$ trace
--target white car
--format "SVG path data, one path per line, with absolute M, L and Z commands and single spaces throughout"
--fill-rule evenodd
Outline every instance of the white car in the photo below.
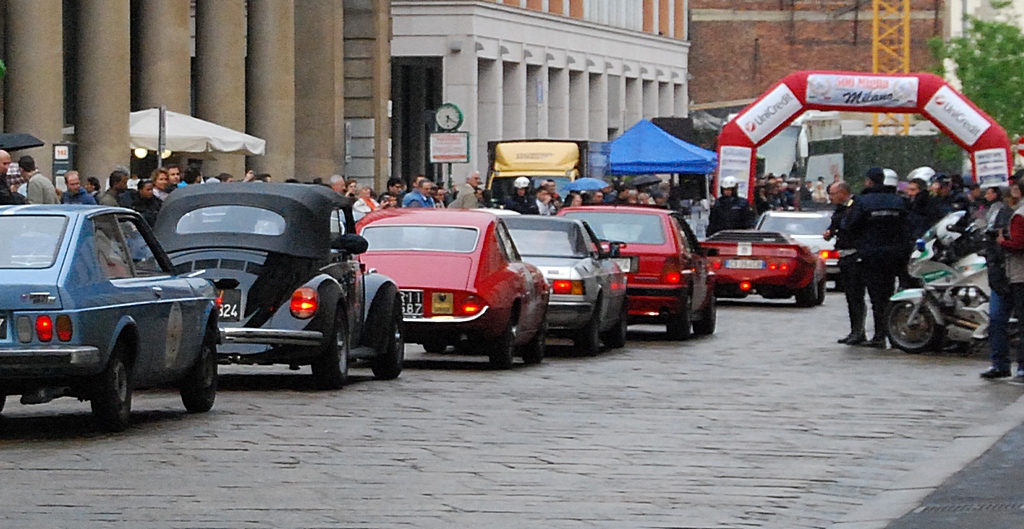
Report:
M 807 246 L 815 253 L 819 254 L 826 264 L 827 278 L 838 282 L 839 278 L 839 258 L 838 251 L 834 249 L 835 239 L 826 241 L 822 234 L 829 228 L 831 220 L 831 212 L 827 211 L 768 211 L 761 215 L 755 227 L 758 230 L 785 233 L 797 241 Z

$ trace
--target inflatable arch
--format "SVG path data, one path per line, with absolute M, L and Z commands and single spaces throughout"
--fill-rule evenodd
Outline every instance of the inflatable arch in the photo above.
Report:
M 813 110 L 879 113 L 919 113 L 926 117 L 955 142 L 970 153 L 975 181 L 982 186 L 1007 185 L 1013 162 L 1010 141 L 1005 130 L 989 116 L 938 76 L 931 74 L 876 74 L 829 71 L 803 71 L 788 75 L 743 110 L 723 127 L 718 140 L 719 165 L 713 190 L 717 196 L 719 178 L 735 176 L 740 182 L 739 194 L 753 201 L 752 193 L 746 192 L 754 187 L 756 149 L 806 111 Z

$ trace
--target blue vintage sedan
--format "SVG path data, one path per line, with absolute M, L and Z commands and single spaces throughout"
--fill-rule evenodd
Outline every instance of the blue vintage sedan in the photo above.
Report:
M 207 412 L 214 404 L 217 382 L 216 344 L 219 340 L 215 287 L 206 279 L 174 275 L 172 265 L 147 224 L 137 213 L 119 208 L 84 206 L 0 206 L 0 410 L 8 395 L 21 395 L 21 404 L 36 404 L 67 396 L 90 401 L 94 415 L 102 427 L 116 432 L 125 429 L 129 423 L 133 389 L 172 384 L 179 387 L 184 406 L 191 412 Z

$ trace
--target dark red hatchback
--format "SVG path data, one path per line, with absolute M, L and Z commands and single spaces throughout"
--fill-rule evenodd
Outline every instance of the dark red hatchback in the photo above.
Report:
M 666 325 L 668 337 L 676 340 L 687 339 L 691 334 L 709 335 L 715 332 L 717 314 L 714 272 L 709 269 L 707 256 L 717 251 L 702 248 L 695 235 L 682 217 L 668 210 L 638 206 L 610 206 L 599 205 L 568 208 L 560 211 L 558 215 L 585 220 L 602 241 L 622 243 L 616 261 L 627 274 L 627 293 L 629 321 L 633 323 L 661 323 Z

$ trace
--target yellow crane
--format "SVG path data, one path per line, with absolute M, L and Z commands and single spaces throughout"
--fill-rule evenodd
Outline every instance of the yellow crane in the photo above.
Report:
M 910 44 L 911 40 L 910 27 L 911 11 L 910 0 L 873 0 L 872 49 L 872 72 L 877 73 L 892 74 L 909 73 L 910 63 Z M 910 123 L 910 114 L 879 113 L 873 116 L 873 135 L 909 135 Z

